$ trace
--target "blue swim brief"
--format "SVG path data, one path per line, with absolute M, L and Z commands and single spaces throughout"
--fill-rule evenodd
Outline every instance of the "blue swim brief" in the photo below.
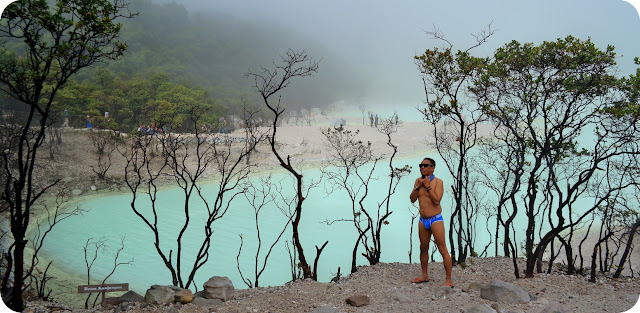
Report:
M 434 222 L 441 221 L 443 221 L 443 218 L 441 214 L 437 214 L 437 215 L 427 218 L 420 217 L 420 221 L 421 221 L 425 228 L 425 229 L 430 230 L 431 226 Z

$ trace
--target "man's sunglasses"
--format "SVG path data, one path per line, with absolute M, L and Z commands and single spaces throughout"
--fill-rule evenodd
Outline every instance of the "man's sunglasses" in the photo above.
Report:
M 432 167 L 434 165 L 428 164 L 419 164 L 419 167 L 421 168 L 425 167 L 424 168 Z

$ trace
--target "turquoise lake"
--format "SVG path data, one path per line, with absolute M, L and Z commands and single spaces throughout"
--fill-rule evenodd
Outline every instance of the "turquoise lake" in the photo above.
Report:
M 171 275 L 154 248 L 152 232 L 133 211 L 130 206 L 132 196 L 126 193 L 92 198 L 79 203 L 87 212 L 80 216 L 74 216 L 57 225 L 49 236 L 41 253 L 46 259 L 54 260 L 54 265 L 69 273 L 86 279 L 86 268 L 83 248 L 88 239 L 104 237 L 111 250 L 99 256 L 91 272 L 92 279 L 103 279 L 113 268 L 113 253 L 120 245 L 121 238 L 125 237 L 125 249 L 120 253 L 119 261 L 134 260 L 133 265 L 121 265 L 108 281 L 114 283 L 129 283 L 132 290 L 142 293 L 152 284 L 171 284 Z M 320 281 L 329 281 L 340 266 L 342 275 L 350 272 L 351 254 L 357 234 L 352 222 L 335 222 L 330 225 L 322 221 L 350 218 L 351 214 L 350 200 L 345 192 L 337 192 L 327 195 L 322 185 L 313 190 L 304 202 L 300 228 L 300 237 L 308 262 L 312 264 L 316 253 L 315 247 L 329 241 L 319 260 L 318 277 Z M 240 263 L 244 276 L 253 280 L 253 267 L 257 242 L 254 214 L 254 210 L 243 196 L 239 196 L 232 202 L 229 210 L 224 217 L 214 223 L 209 261 L 198 271 L 195 282 L 199 289 L 210 276 L 227 276 L 233 281 L 236 288 L 247 288 L 238 272 L 236 259 L 240 245 L 239 233 L 243 235 L 244 243 Z M 412 261 L 418 262 L 418 245 L 417 230 L 413 234 L 413 247 L 410 247 L 410 227 L 415 227 L 418 220 L 412 221 L 412 214 L 416 214 L 417 210 L 408 199 L 414 180 L 419 174 L 417 167 L 412 165 L 412 173 L 401 181 L 391 201 L 391 214 L 382 232 L 382 262 L 409 262 L 409 250 L 413 252 Z M 181 188 L 164 189 L 158 196 L 161 244 L 166 244 L 165 249 L 175 246 L 175 239 L 183 223 L 183 197 Z M 268 258 L 267 268 L 260 278 L 260 286 L 281 285 L 291 280 L 290 259 L 284 242 L 292 239 L 289 228 Z M 282 230 L 287 219 L 276 206 L 271 205 L 262 209 L 259 216 L 262 243 L 260 263 L 271 244 Z M 202 226 L 206 211 L 202 208 L 192 208 L 190 229 L 185 235 L 183 253 L 183 271 L 190 270 L 193 258 L 202 241 Z M 377 207 L 388 187 L 388 181 L 384 174 L 388 171 L 385 163 L 377 165 L 379 180 L 372 182 L 370 187 L 372 196 L 367 204 L 371 207 Z M 417 164 L 426 156 L 439 160 L 435 154 L 409 159 L 400 159 L 395 162 L 396 167 Z M 302 171 L 306 182 L 321 175 L 319 168 Z M 442 201 L 447 230 L 451 207 L 449 200 Z M 439 173 L 437 168 L 435 173 L 445 181 L 445 199 L 449 191 L 446 182 L 450 180 L 442 167 Z M 359 251 L 358 265 L 369 264 Z M 282 172 L 276 172 L 274 178 L 289 177 Z M 207 185 L 203 190 L 213 190 L 214 185 Z M 293 186 L 284 192 L 293 193 Z M 191 203 L 197 206 L 199 200 Z

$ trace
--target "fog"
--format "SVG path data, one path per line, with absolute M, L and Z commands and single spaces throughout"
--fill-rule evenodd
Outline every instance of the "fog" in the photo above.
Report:
M 584 39 L 591 38 L 601 50 L 610 44 L 615 46 L 621 75 L 634 74 L 636 67 L 632 59 L 640 54 L 640 17 L 631 4 L 621 0 L 550 0 L 534 1 L 512 0 L 482 1 L 460 1 L 404 0 L 400 1 L 358 0 L 327 0 L 321 1 L 265 0 L 151 0 L 160 3 L 175 2 L 184 6 L 192 13 L 205 15 L 209 12 L 219 12 L 243 20 L 264 23 L 265 27 L 286 28 L 324 48 L 324 52 L 310 50 L 303 42 L 281 47 L 280 51 L 290 48 L 297 50 L 305 49 L 315 59 L 322 59 L 318 75 L 323 79 L 339 82 L 353 93 L 342 101 L 334 100 L 355 107 L 363 104 L 369 108 L 377 106 L 415 106 L 423 103 L 425 99 L 421 79 L 412 58 L 426 49 L 444 45 L 442 41 L 432 39 L 426 32 L 438 28 L 457 49 L 464 50 L 476 43 L 473 35 L 491 25 L 495 33 L 488 42 L 475 50 L 479 56 L 489 55 L 497 48 L 512 40 L 539 43 L 571 35 Z M 342 71 L 336 70 L 334 65 L 343 66 L 346 62 L 350 66 Z M 305 78 L 305 84 L 313 84 L 313 78 Z M 352 87 L 344 81 L 355 81 Z
M 620 75 L 626 75 L 636 72 L 633 58 L 640 55 L 640 17 L 630 4 L 621 0 L 553 0 L 533 1 L 511 0 L 489 1 L 441 1 L 407 0 L 402 1 L 354 0 L 295 1 L 288 0 L 175 0 L 192 12 L 219 11 L 244 19 L 275 24 L 295 31 L 325 47 L 337 56 L 347 59 L 366 84 L 366 91 L 360 100 L 368 106 L 379 105 L 418 105 L 424 101 L 423 87 L 413 57 L 426 49 L 444 45 L 442 41 L 434 40 L 425 32 L 438 28 L 457 49 L 465 50 L 476 42 L 473 35 L 490 25 L 496 32 L 487 43 L 475 50 L 481 55 L 489 55 L 498 47 L 512 40 L 539 43 L 571 35 L 584 39 L 590 38 L 603 50 L 608 44 L 615 45 L 619 58 Z M 289 47 L 297 50 L 306 47 Z

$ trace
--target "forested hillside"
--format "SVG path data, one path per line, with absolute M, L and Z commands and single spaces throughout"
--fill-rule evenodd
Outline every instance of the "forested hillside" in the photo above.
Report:
M 294 30 L 243 19 L 215 12 L 189 12 L 179 3 L 158 4 L 147 0 L 132 0 L 131 11 L 138 14 L 135 18 L 124 21 L 120 39 L 129 46 L 122 58 L 79 71 L 57 96 L 55 108 L 61 116 L 65 108 L 70 115 L 83 116 L 99 116 L 108 111 L 113 119 L 130 127 L 141 121 L 180 114 L 174 124 L 184 120 L 188 101 L 198 101 L 197 106 L 210 109 L 207 119 L 213 119 L 219 115 L 240 112 L 239 106 L 243 99 L 248 102 L 256 101 L 256 92 L 251 87 L 252 81 L 243 77 L 248 70 L 270 65 L 273 60 L 277 60 L 286 49 L 306 50 L 311 57 L 320 61 L 320 71 L 316 76 L 292 85 L 284 96 L 283 103 L 292 108 L 326 107 L 335 101 L 358 97 L 358 74 L 349 69 L 347 61 L 339 59 L 330 53 L 330 47 L 322 47 L 314 43 L 313 38 L 305 38 Z M 0 101 L 2 109 L 20 111 L 19 104 L 7 98 L 3 92 Z M 21 51 L 18 45 L 15 50 L 19 55 Z
M 139 12 L 138 16 L 124 24 L 121 38 L 129 47 L 123 58 L 105 65 L 108 70 L 114 73 L 125 73 L 130 76 L 140 75 L 148 77 L 156 73 L 166 73 L 172 82 L 190 82 L 200 86 L 209 93 L 212 98 L 234 103 L 242 95 L 255 93 L 250 87 L 251 82 L 243 76 L 250 69 L 255 69 L 262 65 L 268 65 L 288 48 L 297 49 L 305 49 L 314 59 L 322 59 L 319 75 L 291 88 L 288 100 L 291 104 L 312 107 L 321 107 L 336 100 L 350 97 L 347 92 L 354 90 L 358 81 L 348 68 L 347 60 L 340 60 L 331 55 L 329 48 L 319 46 L 313 42 L 313 38 L 305 38 L 293 30 L 241 19 L 215 12 L 200 12 L 191 14 L 181 5 L 176 3 L 156 4 L 148 0 L 133 0 L 132 12 Z M 93 69 L 80 74 L 77 79 L 82 80 L 92 76 Z M 335 80 L 342 76 L 345 80 Z

